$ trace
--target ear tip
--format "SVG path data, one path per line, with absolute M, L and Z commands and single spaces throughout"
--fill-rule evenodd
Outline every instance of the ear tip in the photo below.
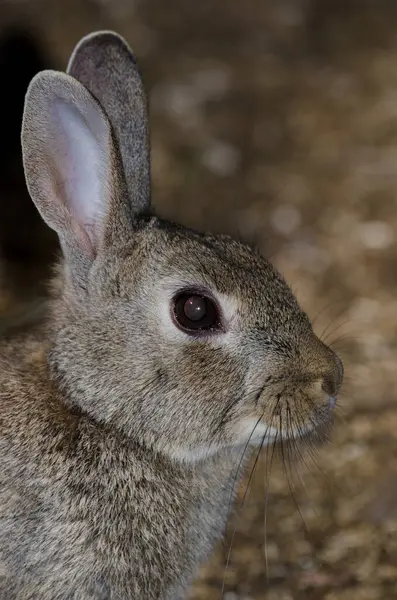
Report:
M 35 74 L 31 80 L 27 88 L 25 96 L 25 107 L 27 102 L 42 94 L 45 89 L 59 79 L 58 78 L 59 73 L 55 71 L 49 70 L 42 70 Z
M 43 70 L 36 74 L 32 79 L 26 92 L 23 113 L 21 134 L 22 144 L 27 134 L 28 136 L 33 129 L 40 130 L 45 130 L 46 126 L 46 120 L 54 107 L 64 105 L 76 105 L 83 113 L 88 109 L 87 107 L 95 104 L 96 108 L 102 115 L 102 110 L 88 90 L 77 80 L 68 74 L 52 70 Z
M 127 55 L 131 61 L 135 64 L 137 63 L 136 57 L 131 48 L 123 36 L 112 30 L 99 30 L 88 34 L 81 38 L 75 47 L 68 63 L 67 71 L 68 73 L 77 55 L 89 51 L 92 49 L 99 53 L 102 48 L 108 51 L 113 48 L 117 53 Z
M 71 77 L 65 73 L 48 69 L 37 72 L 31 80 L 27 89 L 25 97 L 25 105 L 39 97 L 46 96 L 48 93 L 62 95 L 69 92 L 72 88 L 76 88 L 77 82 Z
M 100 30 L 89 33 L 80 40 L 80 44 L 81 43 L 90 41 L 99 44 L 105 43 L 124 47 L 129 49 L 129 45 L 123 36 L 113 30 Z

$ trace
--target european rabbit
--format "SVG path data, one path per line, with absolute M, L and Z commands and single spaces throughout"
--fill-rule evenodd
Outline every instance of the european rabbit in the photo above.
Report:
M 26 98 L 22 134 L 24 168 L 29 192 L 44 220 L 58 233 L 63 253 L 54 286 L 51 313 L 43 336 L 2 347 L 0 362 L 0 547 L 2 552 L 0 594 L 1 600 L 176 600 L 185 598 L 193 577 L 224 531 L 232 488 L 245 445 L 299 436 L 328 420 L 342 380 L 342 362 L 317 337 L 286 283 L 270 264 L 249 247 L 228 237 L 202 234 L 156 218 L 150 210 L 149 137 L 145 95 L 135 60 L 124 39 L 110 32 L 100 32 L 82 39 L 73 54 L 66 74 L 44 70 L 32 79 Z

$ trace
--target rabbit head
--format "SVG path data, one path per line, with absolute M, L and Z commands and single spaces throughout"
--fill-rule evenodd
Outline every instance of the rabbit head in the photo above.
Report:
M 134 56 L 124 40 L 112 32 L 101 32 L 85 37 L 74 50 L 66 73 L 43 71 L 33 78 L 26 96 L 22 135 L 24 166 L 29 193 L 46 223 L 57 232 L 63 252 L 61 284 L 50 324 L 49 362 L 55 379 L 61 385 L 67 402 L 97 421 L 119 429 L 122 434 L 179 460 L 195 461 L 224 448 L 240 446 L 248 441 L 266 443 L 277 439 L 300 436 L 328 420 L 342 380 L 342 366 L 339 358 L 314 335 L 308 316 L 303 313 L 285 281 L 268 262 L 248 246 L 226 236 L 205 235 L 159 219 L 150 212 L 150 172 L 148 120 L 145 94 Z

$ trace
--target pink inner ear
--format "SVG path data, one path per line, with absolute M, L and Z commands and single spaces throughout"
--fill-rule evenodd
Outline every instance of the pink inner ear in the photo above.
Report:
M 90 236 L 85 228 L 81 227 L 80 226 L 77 220 L 72 219 L 72 228 L 74 232 L 76 240 L 79 246 L 84 252 L 86 256 L 90 259 L 94 259 L 96 255 L 96 247 L 93 243 L 93 237 Z
M 52 157 L 60 186 L 61 201 L 66 208 L 73 222 L 72 226 L 75 232 L 85 245 L 89 239 L 93 245 L 97 245 L 97 237 L 107 211 L 107 197 L 106 180 L 109 174 L 109 162 L 106 124 L 95 106 L 88 107 L 87 114 L 83 115 L 73 104 L 57 99 L 53 106 L 53 123 L 56 129 L 55 134 L 51 141 L 53 145 Z

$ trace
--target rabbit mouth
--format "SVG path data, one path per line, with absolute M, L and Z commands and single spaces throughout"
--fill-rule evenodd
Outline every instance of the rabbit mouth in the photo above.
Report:
M 288 440 L 306 440 L 311 437 L 323 438 L 332 426 L 334 412 L 337 402 L 337 397 L 329 395 L 319 386 L 318 381 L 313 383 L 296 387 L 292 385 L 277 389 L 269 390 L 264 387 L 255 399 L 255 411 L 256 415 L 243 419 L 242 428 L 246 436 L 250 436 L 253 444 L 259 443 L 266 445 L 279 441 Z

